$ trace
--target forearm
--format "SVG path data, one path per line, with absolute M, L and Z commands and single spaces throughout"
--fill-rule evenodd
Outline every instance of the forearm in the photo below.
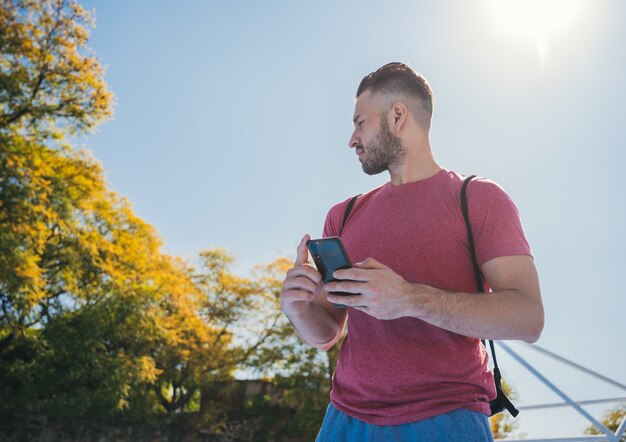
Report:
M 485 339 L 503 340 L 508 339 L 517 339 L 529 342 L 534 342 L 538 339 L 543 327 L 544 318 L 542 304 L 533 297 L 522 295 L 517 289 L 507 289 L 497 290 L 491 293 L 470 293 L 452 292 L 418 284 L 410 284 L 413 301 L 410 308 L 410 315 L 436 326 L 462 335 Z
M 338 323 L 325 309 L 318 304 L 312 302 L 304 305 L 296 311 L 285 313 L 297 333 L 305 342 L 314 347 L 325 351 L 331 348 L 337 341 L 340 337 L 344 327 Z

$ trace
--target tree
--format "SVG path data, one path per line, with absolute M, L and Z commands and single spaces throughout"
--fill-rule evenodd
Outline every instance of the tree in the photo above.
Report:
M 318 421 L 311 421 L 311 410 L 319 414 L 327 402 L 331 366 L 324 353 L 308 347 L 299 340 L 279 308 L 280 282 L 291 263 L 283 259 L 257 268 L 251 277 L 240 277 L 231 272 L 232 256 L 220 249 L 202 251 L 198 268 L 161 252 L 161 242 L 155 229 L 135 215 L 128 200 L 107 189 L 101 166 L 88 151 L 75 149 L 68 140 L 73 135 L 84 135 L 112 114 L 112 95 L 106 86 L 102 67 L 86 45 L 92 23 L 90 17 L 76 2 L 67 0 L 0 0 L 0 412 L 5 416 L 36 412 L 64 421 L 84 419 L 94 422 L 149 418 L 162 413 L 176 414 L 197 410 L 209 421 L 218 421 L 227 410 L 223 403 L 238 370 L 261 378 L 285 390 L 278 406 L 295 409 L 294 417 L 267 431 L 297 432 L 308 425 L 316 428 Z M 246 404 L 254 412 L 267 409 L 264 397 Z
M 159 251 L 161 244 L 153 228 L 134 215 L 127 201 L 106 189 L 99 165 L 81 153 L 74 152 L 68 147 L 52 148 L 14 136 L 2 146 L 0 161 L 0 261 L 0 357 L 0 395 L 18 400 L 2 401 L 4 406 L 20 409 L 37 409 L 58 417 L 83 416 L 109 419 L 132 407 L 132 398 L 149 398 L 141 388 L 153 383 L 160 372 L 156 365 L 154 349 L 172 333 L 172 316 L 166 313 L 176 310 L 183 300 L 191 304 L 201 296 L 181 264 Z M 177 329 L 175 333 L 183 333 L 197 325 L 189 322 Z M 148 401 L 146 410 L 155 409 Z
M 294 395 L 296 390 L 320 395 L 327 401 L 328 383 L 325 354 L 304 344 L 294 332 L 289 322 L 281 312 L 279 294 L 285 271 L 293 265 L 288 259 L 280 258 L 269 264 L 255 267 L 251 277 L 243 278 L 236 275 L 229 269 L 235 260 L 224 249 L 211 249 L 200 252 L 201 264 L 194 274 L 194 281 L 204 295 L 200 314 L 213 332 L 211 346 L 216 352 L 220 348 L 219 371 L 215 365 L 206 365 L 202 371 L 201 382 L 195 385 L 201 392 L 203 408 L 215 408 L 228 392 L 216 390 L 216 386 L 233 379 L 234 373 L 264 380 L 271 383 L 286 393 L 279 404 L 292 407 L 297 401 Z M 263 405 L 249 403 L 250 407 Z
M 100 166 L 85 152 L 76 152 L 62 138 L 67 133 L 75 134 L 93 128 L 112 112 L 112 95 L 106 88 L 102 68 L 86 46 L 91 24 L 89 15 L 76 3 L 63 0 L 31 1 L 0 0 L 0 211 L 0 272 L 0 298 L 2 302 L 0 349 L 7 345 L 18 331 L 37 325 L 52 311 L 64 308 L 61 296 L 76 287 L 93 269 L 84 268 L 86 262 L 78 257 L 64 254 L 69 245 L 85 246 L 86 242 L 66 234 L 89 222 L 85 217 L 95 201 L 103 201 L 105 190 Z M 76 258 L 82 266 L 82 276 L 75 275 L 61 282 L 55 279 L 61 267 L 67 268 L 70 260 Z
M 161 243 L 153 228 L 134 215 L 127 200 L 107 190 L 100 165 L 85 151 L 75 150 L 66 140 L 67 135 L 80 134 L 93 128 L 112 113 L 112 95 L 106 88 L 100 64 L 86 46 L 91 21 L 89 15 L 74 1 L 0 1 L 0 395 L 3 412 L 42 411 L 52 416 L 109 419 L 129 410 L 153 410 L 157 401 L 149 388 L 163 371 L 156 366 L 157 347 L 173 333 L 187 333 L 186 327 L 175 328 L 168 311 L 181 311 L 183 302 L 197 302 L 199 294 L 180 262 L 160 252 Z
M 86 131 L 95 127 L 112 112 L 112 95 L 105 84 L 103 68 L 86 45 L 93 22 L 89 14 L 74 1 L 62 0 L 0 0 L 0 132 L 17 131 L 39 138 Z
M 293 262 L 285 259 L 279 259 L 269 265 L 257 267 L 255 274 L 265 296 L 263 302 L 266 306 L 263 310 L 254 305 L 250 312 L 265 317 L 265 329 L 272 332 L 261 334 L 255 331 L 256 335 L 264 339 L 255 341 L 259 344 L 256 353 L 247 358 L 247 367 L 254 369 L 257 376 L 269 380 L 282 393 L 274 408 L 268 406 L 272 398 L 266 396 L 250 403 L 250 407 L 255 406 L 258 413 L 264 418 L 259 432 L 260 440 L 278 440 L 285 438 L 292 440 L 302 440 L 302 435 L 316 434 L 322 421 L 328 403 L 332 377 L 340 343 L 327 353 L 311 347 L 300 339 L 293 330 L 292 326 L 280 309 L 280 291 L 286 271 L 293 266 Z M 245 324 L 255 324 L 251 315 L 245 320 Z

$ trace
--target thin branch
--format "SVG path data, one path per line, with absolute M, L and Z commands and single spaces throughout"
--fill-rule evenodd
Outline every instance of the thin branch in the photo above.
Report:
M 265 335 L 260 338 L 254 346 L 249 347 L 240 360 L 236 362 L 236 366 L 237 365 L 243 362 L 261 345 L 265 342 L 265 340 L 273 334 L 273 330 L 283 313 L 279 313 L 274 317 L 274 321 L 271 327 L 267 328 Z

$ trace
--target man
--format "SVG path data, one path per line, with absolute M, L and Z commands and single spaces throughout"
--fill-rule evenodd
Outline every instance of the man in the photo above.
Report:
M 490 399 L 496 394 L 485 351 L 479 339 L 519 339 L 534 343 L 542 332 L 544 317 L 537 272 L 515 205 L 500 187 L 487 179 L 472 180 L 467 190 L 476 254 L 489 294 L 474 293 L 476 285 L 460 205 L 460 193 L 463 177 L 438 166 L 431 151 L 429 135 L 433 109 L 432 91 L 425 79 L 403 63 L 391 63 L 366 76 L 357 89 L 353 133 L 349 142 L 367 175 L 388 171 L 391 181 L 357 198 L 341 236 L 354 267 L 333 274 L 338 281 L 323 285 L 319 272 L 308 263 L 307 234 L 298 246 L 296 264 L 288 272 L 281 291 L 282 309 L 302 338 L 311 345 L 326 351 L 340 339 L 347 323 L 348 329 L 333 379 L 329 407 L 317 440 L 322 441 L 385 440 L 394 441 L 492 441 L 488 420 Z M 324 236 L 338 236 L 348 200 L 331 207 L 324 228 Z M 335 295 L 331 292 L 346 292 L 353 295 Z

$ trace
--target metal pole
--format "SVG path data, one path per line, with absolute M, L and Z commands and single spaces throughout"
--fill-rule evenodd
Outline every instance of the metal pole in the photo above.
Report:
M 617 439 L 621 438 L 624 433 L 626 432 L 626 416 L 624 417 L 623 417 L 622 421 L 617 430 L 615 434 L 616 438 Z
M 579 436 L 581 437 L 576 437 L 560 438 L 556 439 L 552 438 L 548 439 L 518 439 L 514 440 L 504 439 L 496 439 L 496 442 L 500 441 L 515 442 L 584 442 L 589 441 L 602 442 L 606 442 L 607 440 L 605 436 Z M 626 417 L 624 417 L 614 436 L 613 440 L 619 440 L 626 430 Z
M 502 441 L 513 442 L 575 442 L 584 442 L 588 441 L 599 442 L 608 442 L 606 436 L 582 436 L 578 437 L 560 438 L 556 439 L 552 438 L 548 439 L 519 439 L 515 440 L 501 439 L 495 439 L 496 442 Z
M 626 385 L 620 383 L 616 381 L 580 365 L 563 357 L 558 355 L 535 344 L 527 344 L 527 346 L 546 355 L 562 362 L 565 364 L 584 372 L 604 381 L 621 389 L 626 390 Z
M 536 369 L 529 364 L 507 345 L 500 341 L 494 341 L 515 359 L 528 370 L 560 397 L 587 419 L 598 429 L 608 436 L 609 441 L 619 442 L 614 433 L 579 406 L 577 403 L 570 398 L 536 370 Z
M 580 405 L 591 405 L 605 403 L 609 403 L 626 402 L 626 397 L 616 397 L 614 398 L 588 400 L 576 401 Z M 565 407 L 570 405 L 563 402 L 561 403 L 541 404 L 535 405 L 521 406 L 517 407 L 519 411 L 526 410 L 533 410 L 549 408 Z

